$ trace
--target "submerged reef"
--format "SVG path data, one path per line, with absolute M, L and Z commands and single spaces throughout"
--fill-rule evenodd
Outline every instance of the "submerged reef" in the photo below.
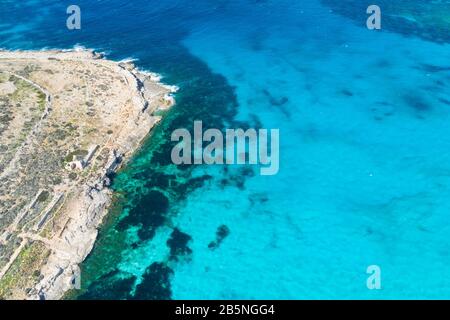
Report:
M 173 260 L 178 261 L 180 255 L 181 256 L 190 255 L 193 251 L 188 247 L 188 243 L 193 239 L 189 235 L 180 231 L 179 229 L 175 228 L 171 235 L 171 239 L 167 240 L 167 245 L 169 246 L 170 250 L 170 260 Z
M 208 246 L 209 249 L 214 250 L 218 248 L 223 241 L 230 233 L 230 230 L 226 225 L 222 225 L 218 227 L 216 234 L 216 240 L 211 242 Z
M 382 29 L 402 34 L 406 36 L 416 36 L 426 40 L 441 43 L 450 43 L 450 33 L 448 32 L 450 28 L 450 1 L 446 0 L 424 1 L 420 0 L 400 1 L 380 0 L 375 3 L 382 9 Z M 339 1 L 329 0 L 320 0 L 334 11 L 355 21 L 358 25 L 365 26 L 367 17 L 365 14 L 367 8 L 374 3 L 368 0 L 343 0 Z

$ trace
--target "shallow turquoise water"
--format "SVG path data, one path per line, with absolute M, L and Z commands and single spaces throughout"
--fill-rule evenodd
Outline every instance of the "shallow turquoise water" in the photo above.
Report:
M 24 1 L 20 7 L 3 14 L 6 21 L 0 32 L 0 46 L 15 48 L 69 47 L 78 44 L 107 51 L 111 58 L 135 57 L 139 66 L 165 74 L 165 81 L 181 87 L 176 106 L 129 166 L 116 177 L 114 187 L 120 197 L 94 251 L 83 267 L 83 292 L 79 298 L 267 299 L 334 298 L 450 298 L 449 240 L 450 138 L 448 134 L 450 115 L 449 66 L 450 46 L 386 31 L 375 32 L 334 13 L 317 1 L 195 1 L 136 1 L 131 4 L 111 0 L 95 3 L 80 0 L 85 23 L 80 33 L 65 31 L 64 5 L 57 1 Z M 210 127 L 226 128 L 244 125 L 281 129 L 280 173 L 274 177 L 258 175 L 257 167 L 212 167 L 176 168 L 170 164 L 170 134 L 173 129 L 192 126 L 194 120 L 203 120 Z M 369 291 L 366 286 L 366 268 L 374 263 L 382 269 L 382 291 Z M 11 18 L 16 13 L 42 12 L 40 16 L 18 24 Z M 217 247 L 211 246 L 219 230 L 226 231 Z

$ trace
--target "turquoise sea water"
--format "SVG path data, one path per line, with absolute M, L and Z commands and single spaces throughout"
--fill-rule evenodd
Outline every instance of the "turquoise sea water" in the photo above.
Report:
M 84 299 L 215 299 L 450 298 L 449 192 L 450 188 L 450 71 L 450 45 L 430 41 L 430 37 L 408 36 L 405 32 L 373 31 L 315 0 L 295 1 L 125 1 L 105 0 L 101 1 L 78 1 L 82 11 L 82 30 L 70 32 L 65 27 L 67 1 L 3 1 L 0 5 L 0 46 L 12 49 L 69 48 L 77 44 L 107 52 L 112 59 L 136 58 L 138 67 L 162 73 L 166 82 L 178 85 L 177 103 L 133 160 L 114 180 L 117 199 L 93 252 L 82 268 L 83 290 L 78 297 Z M 203 120 L 206 126 L 214 128 L 259 127 L 280 129 L 280 173 L 275 176 L 260 176 L 257 168 L 249 166 L 175 167 L 170 163 L 170 134 L 175 128 L 192 127 L 194 120 Z M 382 269 L 382 290 L 368 291 L 366 267 L 377 264 Z

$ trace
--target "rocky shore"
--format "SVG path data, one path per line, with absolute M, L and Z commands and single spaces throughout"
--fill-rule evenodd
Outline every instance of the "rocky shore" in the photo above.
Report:
M 29 132 L 25 141 L 20 141 L 23 145 L 12 151 L 11 159 L 2 164 L 5 175 L 0 181 L 5 187 L 0 190 L 0 201 L 4 200 L 5 206 L 0 208 L 0 256 L 5 257 L 5 265 L 0 265 L 0 297 L 7 299 L 60 299 L 68 290 L 78 287 L 80 279 L 79 264 L 86 258 L 93 248 L 100 227 L 111 203 L 110 175 L 126 163 L 161 117 L 154 115 L 156 111 L 168 108 L 174 104 L 173 94 L 177 88 L 161 84 L 158 76 L 138 71 L 131 62 L 115 62 L 107 60 L 100 54 L 87 50 L 75 51 L 0 52 L 0 68 L 11 74 L 10 79 L 18 88 L 21 77 L 47 92 L 48 112 L 39 122 L 37 131 Z M 25 265 L 29 258 L 24 252 L 29 246 L 45 246 L 41 259 L 30 259 L 41 262 L 31 268 Z M 31 164 L 45 168 L 45 163 L 39 163 L 40 153 L 51 155 L 52 171 L 41 177 L 38 171 L 25 169 Z M 31 201 L 39 190 L 44 190 L 49 196 L 40 207 Z M 7 186 L 17 184 L 23 197 L 6 194 Z M 32 273 L 29 281 L 22 280 L 27 275 L 15 275 L 24 271 Z M 59 133 L 63 138 L 54 140 L 54 133 Z M 56 156 L 62 153 L 65 157 L 63 162 Z M 29 157 L 33 152 L 38 153 L 37 157 Z M 15 241 L 19 245 L 10 245 L 9 241 Z M 63 135 L 61 122 L 65 122 L 64 131 Z M 49 179 L 57 182 L 49 184 Z M 39 175 L 30 179 L 32 174 Z

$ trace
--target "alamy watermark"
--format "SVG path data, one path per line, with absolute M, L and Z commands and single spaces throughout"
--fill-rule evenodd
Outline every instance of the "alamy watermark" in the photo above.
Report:
M 71 5 L 67 8 L 66 13 L 71 16 L 67 17 L 66 25 L 69 30 L 80 30 L 81 28 L 81 10 L 79 6 L 75 5 Z
M 260 175 L 274 175 L 278 173 L 279 169 L 279 129 L 257 129 L 225 129 L 225 135 L 218 129 L 209 129 L 203 132 L 203 125 L 202 121 L 195 121 L 193 136 L 188 129 L 178 129 L 173 132 L 171 136 L 171 141 L 179 143 L 172 149 L 171 156 L 172 162 L 177 165 L 199 165 L 203 164 L 212 165 L 242 165 L 246 164 L 253 165 L 260 165 Z M 203 143 L 207 143 L 206 147 Z
M 369 290 L 380 290 L 381 288 L 381 268 L 377 265 L 371 265 L 367 267 L 366 273 L 370 275 L 367 279 L 366 285 Z
M 370 15 L 367 20 L 366 24 L 368 29 L 371 30 L 380 30 L 381 28 L 381 9 L 379 6 L 375 5 L 370 5 L 367 9 L 367 14 L 371 14 Z
M 67 7 L 66 14 L 71 15 L 67 18 L 66 25 L 69 30 L 81 30 L 81 8 L 77 5 L 71 5 Z M 381 8 L 377 5 L 370 5 L 365 12 L 370 15 L 366 22 L 367 28 L 370 30 L 381 30 Z

